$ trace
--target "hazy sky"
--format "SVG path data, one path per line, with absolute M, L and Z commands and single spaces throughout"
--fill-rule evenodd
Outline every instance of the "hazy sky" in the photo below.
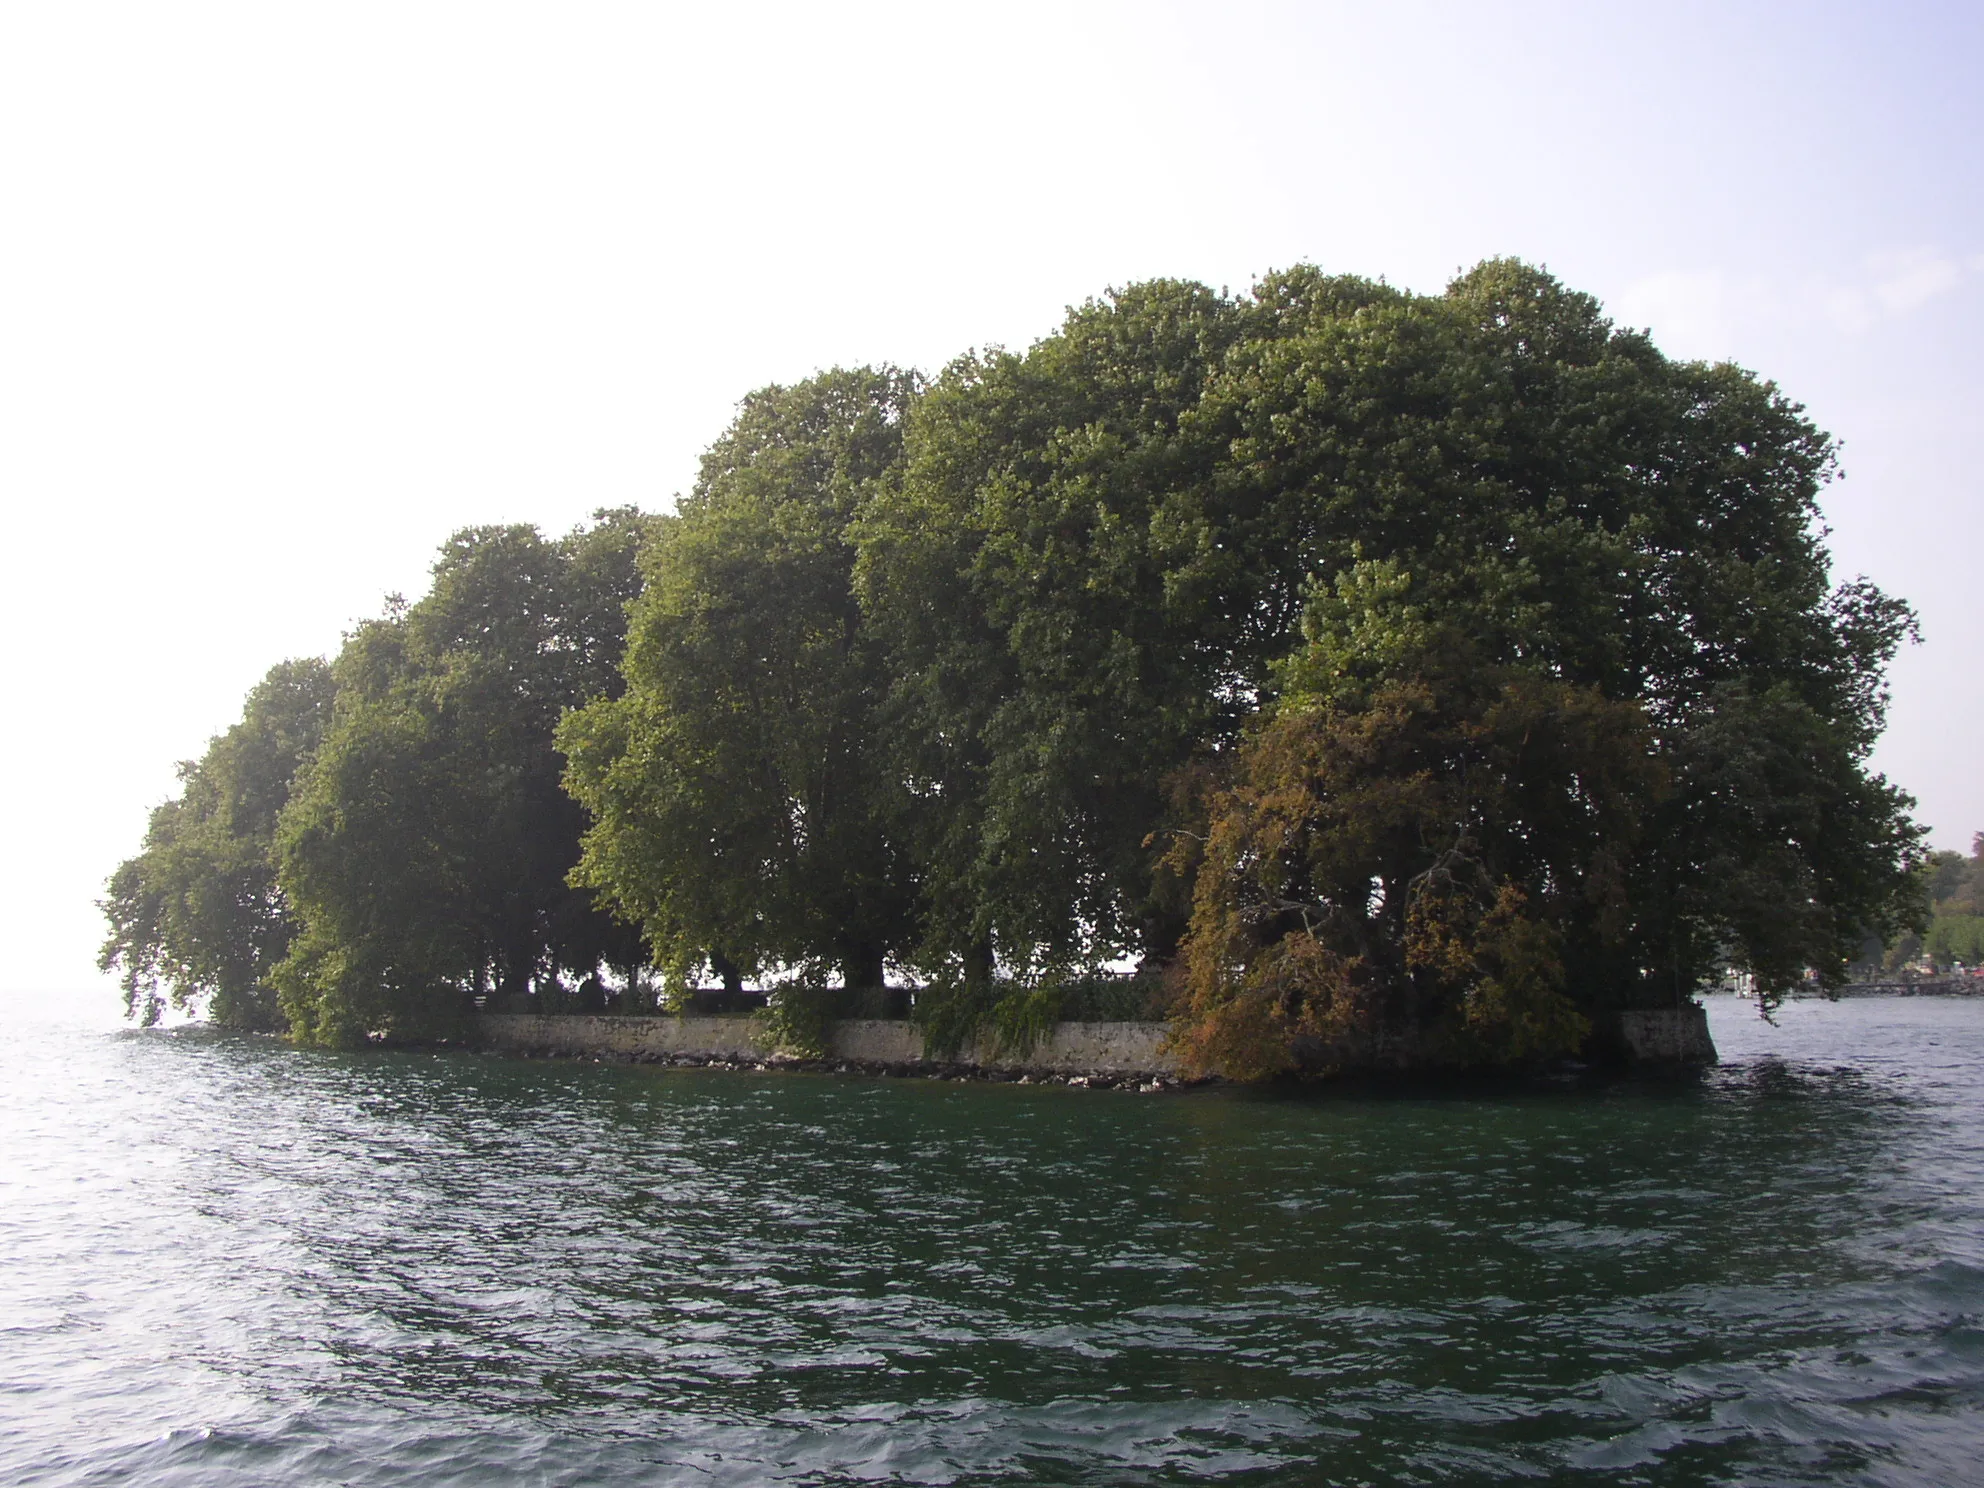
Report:
M 560 531 L 603 504 L 666 505 L 744 391 L 832 364 L 883 360 L 933 369 L 969 345 L 1026 343 L 1053 328 L 1067 304 L 1141 276 L 1187 276 L 1234 288 L 1299 259 L 1428 291 L 1486 255 L 1537 260 L 1678 355 L 1733 359 L 1772 378 L 1844 442 L 1846 476 L 1826 500 L 1839 575 L 1867 574 L 1917 605 L 1927 640 L 1896 665 L 1891 729 L 1876 764 L 1916 794 L 1938 845 L 1963 847 L 1984 822 L 1979 406 L 1984 390 L 1984 6 L 1890 4 L 874 5 L 147 4 L 0 7 L 0 500 L 5 502 L 2 985 L 93 989 L 101 881 L 139 842 L 146 814 L 274 660 L 326 652 L 389 591 L 420 592 L 433 548 L 457 525 L 524 519 Z

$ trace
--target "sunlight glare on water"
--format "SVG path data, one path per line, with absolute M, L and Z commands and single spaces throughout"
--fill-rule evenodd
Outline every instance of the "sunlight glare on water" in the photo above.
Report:
M 101 1018 L 16 1014 L 0 1063 L 0 1481 L 19 1484 L 1142 1483 L 1951 1483 L 1973 1479 L 1984 1437 L 1984 998 L 1794 1003 L 1774 1029 L 1726 998 L 1711 1007 L 1725 1065 L 1697 1082 L 1411 1098 L 1273 1096 L 1220 1089 L 1153 1097 L 1039 1087 L 674 1070 L 414 1053 L 320 1054 L 207 1030 L 107 1031 Z

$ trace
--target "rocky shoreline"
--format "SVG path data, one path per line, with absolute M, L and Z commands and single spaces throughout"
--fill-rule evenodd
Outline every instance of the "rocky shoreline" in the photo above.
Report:
M 681 1052 L 625 1053 L 576 1048 L 490 1049 L 517 1057 L 732 1071 L 847 1074 L 900 1079 L 1063 1086 L 1151 1094 L 1180 1090 L 1216 1082 L 1210 1079 L 1187 1079 L 1173 1074 L 1103 1070 L 1067 1071 L 961 1062 L 920 1061 L 915 1063 L 804 1057 L 778 1053 L 751 1058 Z

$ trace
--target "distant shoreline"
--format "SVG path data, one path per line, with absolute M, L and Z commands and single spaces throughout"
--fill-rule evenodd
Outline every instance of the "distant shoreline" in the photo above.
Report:
M 1905 978 L 1872 982 L 1849 983 L 1837 990 L 1836 997 L 1918 996 L 1984 997 L 1984 976 L 1954 975 L 1943 977 Z M 1788 995 L 1802 1000 L 1825 998 L 1826 993 L 1801 989 Z

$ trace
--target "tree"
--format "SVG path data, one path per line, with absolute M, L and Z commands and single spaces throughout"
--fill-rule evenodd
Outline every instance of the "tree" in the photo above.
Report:
M 1354 617 L 1363 633 L 1329 635 L 1319 619 L 1307 651 L 1285 670 L 1288 688 L 1239 748 L 1180 779 L 1195 830 L 1174 837 L 1171 860 L 1197 884 L 1179 1013 L 1184 1053 L 1196 1066 L 1251 1078 L 1319 1064 L 1515 1061 L 1570 1051 L 1590 1033 L 1591 988 L 1617 978 L 1631 951 L 1630 875 L 1645 819 L 1669 789 L 1643 710 L 1549 676 L 1486 660 L 1467 628 L 1368 610 Z M 1377 675 L 1357 678 L 1330 664 L 1352 651 Z M 1404 592 L 1396 578 L 1378 593 Z
M 1918 869 L 1917 882 L 1928 917 L 1920 932 L 1902 936 L 1886 949 L 1884 964 L 1892 971 L 1926 952 L 1933 964 L 1945 970 L 1957 962 L 1973 968 L 1984 964 L 1984 833 L 1975 834 L 1970 857 L 1949 850 L 1931 853 Z
M 1238 307 L 1201 286 L 1159 280 L 1073 310 L 1061 330 L 1026 352 L 966 356 L 949 367 L 911 414 L 901 475 L 882 484 L 858 524 L 860 598 L 892 676 L 885 730 L 897 775 L 917 801 L 915 853 L 925 875 L 928 934 L 919 959 L 935 972 L 989 978 L 994 958 L 1022 979 L 1065 975 L 1137 948 L 1167 956 L 1183 923 L 1178 904 L 1167 904 L 1144 841 L 1163 814 L 1162 780 L 1208 732 L 1230 725 L 1247 691 L 1203 591 L 1173 584 L 1173 569 L 1214 542 L 1180 515 L 1209 476 L 1217 450 L 1182 429 L 1212 369 L 1243 327 Z
M 792 387 L 768 387 L 746 398 L 733 425 L 705 456 L 697 485 L 645 551 L 646 588 L 633 613 L 624 695 L 602 699 L 569 719 L 558 737 L 571 762 L 566 782 L 594 817 L 577 877 L 645 930 L 658 952 L 681 967 L 708 958 L 731 981 L 747 970 L 791 966 L 855 989 L 881 987 L 887 958 L 904 956 L 918 943 L 918 878 L 899 831 L 910 802 L 885 767 L 879 706 L 887 687 L 886 659 L 865 625 L 852 588 L 852 524 L 900 458 L 903 419 L 918 390 L 914 377 L 886 368 L 829 371 Z
M 473 528 L 450 543 L 427 598 L 358 629 L 336 663 L 336 714 L 276 833 L 282 890 L 307 925 L 276 975 L 300 1036 L 334 1040 L 445 1029 L 476 992 L 508 997 L 641 954 L 631 924 L 676 973 L 794 970 L 807 985 L 875 986 L 891 961 L 938 984 L 927 1005 L 1024 1025 L 1084 973 L 1133 954 L 1186 989 L 1180 1036 L 1210 1066 L 1259 1072 L 1324 1058 L 1331 1041 L 1418 1047 L 1454 1060 L 1523 1061 L 1570 1048 L 1613 1012 L 1676 1003 L 1728 963 L 1753 974 L 1766 1007 L 1811 970 L 1831 985 L 1857 950 L 1921 921 L 1912 802 L 1866 766 L 1885 714 L 1884 666 L 1914 628 L 1908 608 L 1863 580 L 1834 583 L 1815 501 L 1835 468 L 1832 442 L 1773 386 L 1738 368 L 1675 361 L 1540 270 L 1492 260 L 1431 296 L 1297 267 L 1235 296 L 1178 280 L 1135 285 L 1079 307 L 1033 348 L 963 356 L 930 385 L 890 369 L 840 370 L 748 397 L 676 514 L 649 525 L 629 512 L 555 544 L 526 528 Z M 126 916 L 145 945 L 154 912 L 134 878 Z
M 1753 974 L 1767 1006 L 1812 968 L 1835 983 L 1867 932 L 1887 933 L 1909 918 L 1908 873 L 1920 841 L 1904 795 L 1863 768 L 1884 713 L 1883 666 L 1913 625 L 1906 607 L 1863 582 L 1831 586 L 1814 502 L 1832 467 L 1831 443 L 1771 387 L 1734 368 L 1671 363 L 1639 336 L 1611 328 L 1593 302 L 1520 265 L 1495 262 L 1462 277 L 1442 296 L 1389 298 L 1235 353 L 1200 413 L 1230 431 L 1239 473 L 1299 515 L 1286 522 L 1316 566 L 1304 642 L 1280 671 L 1285 693 L 1269 697 L 1254 742 L 1218 760 L 1199 834 L 1223 847 L 1191 861 L 1200 875 L 1192 934 L 1193 1036 L 1208 1061 L 1283 1067 L 1298 1034 L 1341 1025 L 1342 985 L 1368 989 L 1357 1016 L 1372 1034 L 1402 1020 L 1424 1034 L 1498 980 L 1492 953 L 1427 951 L 1426 945 L 1466 946 L 1468 934 L 1523 930 L 1532 988 L 1556 981 L 1580 1013 L 1681 1000 L 1726 958 Z M 1243 946 L 1233 928 L 1288 822 L 1338 821 L 1353 838 L 1387 792 L 1428 802 L 1396 869 L 1371 874 L 1409 889 L 1382 927 L 1383 955 L 1319 940 L 1336 958 L 1312 987 L 1273 981 L 1268 969 L 1302 951 L 1313 930 L 1253 917 Z M 1543 827 L 1517 811 L 1533 863 L 1514 872 L 1488 846 L 1518 761 L 1495 762 L 1493 715 L 1522 694 L 1549 701 L 1523 749 L 1561 758 L 1554 789 L 1581 809 Z M 1465 934 L 1434 926 L 1455 904 L 1440 886 L 1456 842 L 1476 886 L 1461 905 Z M 1582 730 L 1606 716 L 1616 737 L 1641 736 L 1651 771 L 1639 776 Z M 1406 731 L 1369 782 L 1338 758 L 1359 738 Z M 1559 913 L 1569 888 L 1595 881 L 1617 882 L 1616 914 Z M 1600 832 L 1582 818 L 1608 797 L 1625 804 L 1638 833 Z M 1547 1052 L 1547 1042 L 1484 1037 L 1462 1051 L 1469 1058 Z M 1275 1007 L 1238 1046 L 1222 1009 Z M 1324 894 L 1310 920 L 1337 924 L 1356 904 Z M 1459 975 L 1445 1000 L 1422 996 L 1428 967 Z M 1578 926 L 1609 928 L 1569 960 Z M 1503 702 L 1481 693 L 1466 678 L 1499 679 Z M 1554 1020 L 1558 1047 L 1574 1044 L 1575 1020 Z M 1598 859 L 1568 849 L 1602 840 Z
M 240 722 L 212 740 L 202 759 L 180 764 L 181 795 L 153 810 L 142 851 L 115 871 L 101 905 L 112 926 L 99 958 L 102 970 L 119 972 L 128 1013 L 151 1025 L 169 1005 L 183 1010 L 201 1003 L 214 1023 L 273 1031 L 286 1026 L 269 975 L 286 954 L 298 927 L 276 879 L 273 850 L 276 823 L 297 775 L 314 754 L 330 713 L 333 688 L 328 666 L 312 658 L 279 664 L 249 693 Z
M 283 882 L 307 926 L 276 975 L 293 1028 L 308 1042 L 349 1043 L 377 1034 L 403 1039 L 442 1036 L 457 1027 L 477 994 L 516 1000 L 568 973 L 586 977 L 604 962 L 630 971 L 644 959 L 637 938 L 564 881 L 576 860 L 584 815 L 562 790 L 553 734 L 563 712 L 617 687 L 625 605 L 638 588 L 634 552 L 646 524 L 637 512 L 616 510 L 556 543 L 523 526 L 474 528 L 456 534 L 443 549 L 428 596 L 358 627 L 334 665 L 338 694 L 334 721 L 281 821 L 277 844 Z

